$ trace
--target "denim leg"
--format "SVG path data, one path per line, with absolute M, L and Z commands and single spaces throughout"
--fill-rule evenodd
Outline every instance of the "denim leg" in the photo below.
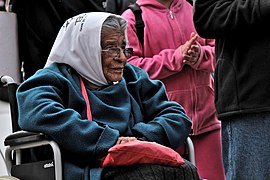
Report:
M 223 162 L 226 176 L 226 180 L 270 180 L 270 142 L 270 113 L 266 113 L 254 114 L 248 114 L 222 119 L 222 144 Z
M 230 149 L 231 147 L 230 142 L 231 137 L 230 122 L 229 120 L 224 120 L 220 123 L 222 124 L 221 128 L 222 126 L 222 155 L 224 167 L 225 175 L 226 175 L 226 179 L 228 180 L 228 177 L 231 177 L 227 174 L 231 173 L 229 166 L 230 165 L 229 163 L 231 160 L 230 154 L 231 155 Z

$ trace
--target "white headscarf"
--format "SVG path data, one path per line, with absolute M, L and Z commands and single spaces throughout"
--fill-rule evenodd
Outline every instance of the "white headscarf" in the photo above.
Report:
M 102 25 L 107 18 L 112 15 L 122 18 L 121 16 L 108 13 L 104 12 L 91 12 L 81 14 L 69 19 L 64 23 L 59 32 L 52 48 L 45 66 L 46 67 L 54 62 L 67 64 L 74 68 L 79 74 L 90 82 L 98 86 L 109 85 L 103 73 L 101 57 L 101 33 Z M 126 37 L 126 30 L 125 35 Z

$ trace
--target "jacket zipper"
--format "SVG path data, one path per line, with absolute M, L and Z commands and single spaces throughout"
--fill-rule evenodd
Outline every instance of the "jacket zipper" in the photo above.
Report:
M 175 19 L 174 18 L 172 11 L 170 10 L 169 12 L 171 19 Z

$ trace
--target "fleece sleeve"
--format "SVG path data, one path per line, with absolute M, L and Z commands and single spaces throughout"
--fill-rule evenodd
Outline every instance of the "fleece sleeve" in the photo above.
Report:
M 100 157 L 106 153 L 108 149 L 114 145 L 119 136 L 119 131 L 106 126 L 102 126 L 93 121 L 86 119 L 86 109 L 85 102 L 81 94 L 79 83 L 77 82 L 71 82 L 53 72 L 43 69 L 35 75 L 23 82 L 18 89 L 17 94 L 19 113 L 19 124 L 22 129 L 30 131 L 41 132 L 49 136 L 58 143 L 60 147 L 74 154 L 79 154 L 87 158 Z M 77 87 L 73 84 L 78 84 Z
M 144 120 L 134 125 L 133 130 L 145 137 L 150 141 L 158 142 L 159 143 L 170 147 L 175 148 L 179 147 L 185 140 L 188 136 L 190 132 L 191 128 L 191 121 L 185 112 L 182 106 L 177 103 L 172 101 L 168 101 L 164 86 L 162 82 L 157 80 L 150 80 L 146 72 L 141 69 L 140 74 L 141 80 L 137 82 L 141 85 L 134 86 L 135 89 L 137 87 L 136 91 L 140 92 L 140 96 L 134 98 L 139 99 L 144 116 Z
M 193 16 L 195 27 L 197 31 L 202 37 L 215 39 L 223 37 L 229 36 L 233 33 L 244 33 L 247 29 L 254 28 L 258 26 L 267 28 L 270 15 L 270 2 L 267 0 L 239 0 L 235 1 L 227 0 L 196 0 L 194 4 L 194 16 Z

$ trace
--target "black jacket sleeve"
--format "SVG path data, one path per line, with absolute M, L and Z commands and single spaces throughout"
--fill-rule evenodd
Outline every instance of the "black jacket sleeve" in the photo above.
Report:
M 219 38 L 231 35 L 232 34 L 242 33 L 246 30 L 260 27 L 261 28 L 268 28 L 268 23 L 270 16 L 270 0 L 196 0 L 194 4 L 194 21 L 195 27 L 197 31 L 201 36 L 209 38 Z

